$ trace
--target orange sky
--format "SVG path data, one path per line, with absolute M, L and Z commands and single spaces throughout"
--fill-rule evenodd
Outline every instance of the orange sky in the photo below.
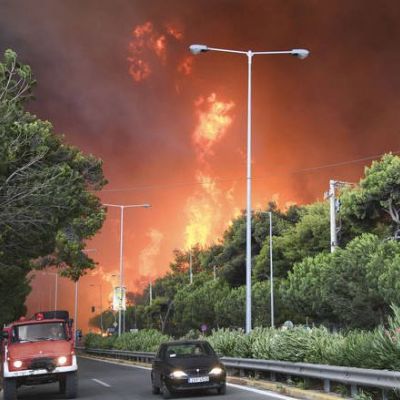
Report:
M 253 208 L 264 207 L 270 199 L 276 199 L 283 208 L 287 202 L 308 203 L 322 198 L 330 179 L 358 180 L 365 162 L 308 171 L 302 170 L 399 150 L 400 55 L 398 51 L 400 4 L 395 0 L 384 0 L 378 4 L 369 0 L 340 1 L 292 0 L 287 2 L 266 0 L 210 0 L 206 3 L 197 1 L 169 1 L 41 0 L 41 8 L 27 0 L 4 1 L 0 15 L 0 50 L 13 47 L 22 60 L 32 66 L 38 81 L 36 100 L 30 108 L 37 115 L 54 123 L 56 131 L 65 135 L 66 141 L 102 158 L 109 185 L 99 194 L 104 202 L 122 204 L 151 203 L 152 209 L 129 209 L 125 215 L 125 271 L 128 290 L 141 290 L 146 283 L 167 271 L 173 248 L 184 248 L 197 242 L 204 244 L 218 240 L 229 221 L 245 207 L 247 61 L 244 56 L 210 53 L 194 57 L 186 50 L 191 43 L 205 43 L 211 46 L 247 50 L 277 50 L 303 47 L 311 49 L 311 56 L 303 61 L 287 56 L 255 56 L 253 67 Z M 101 284 L 105 308 L 119 269 L 119 210 L 110 209 L 102 230 L 88 245 L 99 267 L 80 281 L 78 326 L 85 326 L 92 306 L 100 303 L 99 284 Z M 54 305 L 54 276 L 43 276 L 39 273 L 33 283 L 33 290 L 28 302 L 30 312 Z M 60 278 L 58 306 L 73 311 L 73 285 Z

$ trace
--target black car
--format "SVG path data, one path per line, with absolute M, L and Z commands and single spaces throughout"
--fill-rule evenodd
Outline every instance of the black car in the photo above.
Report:
M 152 383 L 152 390 L 154 394 L 162 393 L 164 398 L 170 398 L 174 392 L 178 392 L 197 389 L 216 389 L 219 394 L 225 394 L 226 390 L 226 371 L 224 366 L 211 346 L 207 341 L 193 340 L 189 341 L 176 341 L 161 344 L 152 365 L 151 377 Z

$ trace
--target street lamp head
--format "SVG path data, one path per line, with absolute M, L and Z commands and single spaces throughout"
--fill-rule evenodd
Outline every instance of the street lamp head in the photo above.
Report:
M 145 208 L 151 208 L 151 204 L 150 204 L 147 203 L 142 206 Z
M 203 52 L 204 52 L 208 51 L 208 47 L 206 45 L 198 44 L 193 44 L 189 46 L 189 48 L 192 54 L 197 55 Z
M 306 49 L 293 49 L 291 52 L 292 55 L 300 59 L 305 59 L 310 53 L 310 51 Z

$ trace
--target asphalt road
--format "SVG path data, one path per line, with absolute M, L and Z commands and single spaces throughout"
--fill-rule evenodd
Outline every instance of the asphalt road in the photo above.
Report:
M 79 399 L 116 400 L 126 399 L 127 400 L 141 400 L 145 399 L 158 400 L 163 398 L 159 395 L 153 395 L 151 392 L 150 377 L 150 370 L 144 368 L 126 365 L 121 365 L 111 362 L 89 359 L 80 357 L 78 362 L 79 370 Z M 218 395 L 214 392 L 196 392 L 181 394 L 175 397 L 176 399 L 189 400 L 193 399 L 200 400 L 206 399 L 211 400 L 223 399 L 230 400 L 238 399 L 245 400 L 273 400 L 292 400 L 291 398 L 270 392 L 258 391 L 254 392 L 247 389 L 243 389 L 236 386 L 228 385 L 226 396 Z M 42 400 L 63 399 L 62 395 L 58 393 L 58 383 L 33 386 L 23 386 L 18 389 L 18 400 Z

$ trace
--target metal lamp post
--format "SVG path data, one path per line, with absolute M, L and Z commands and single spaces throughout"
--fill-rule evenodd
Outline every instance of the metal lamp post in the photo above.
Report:
M 79 283 L 79 279 L 75 281 L 75 292 L 74 311 L 74 317 L 75 331 L 77 331 L 78 327 L 78 301 Z M 97 250 L 95 249 L 85 249 L 81 251 L 84 252 L 93 252 Z
M 122 289 L 124 285 L 123 264 L 123 234 L 124 212 L 124 208 L 148 208 L 152 206 L 146 203 L 144 204 L 122 205 L 110 204 L 103 204 L 104 206 L 111 207 L 120 208 L 120 274 L 119 272 L 120 278 L 120 297 L 119 302 L 118 331 L 118 336 L 122 335 L 121 334 L 122 314 L 121 312 L 122 308 Z
M 45 275 L 55 275 L 55 280 L 54 284 L 55 286 L 54 290 L 55 294 L 54 303 L 54 311 L 57 310 L 58 296 L 58 273 L 56 272 L 48 272 L 46 271 Z M 50 304 L 51 302 L 51 290 L 50 292 Z M 44 273 L 41 274 L 44 275 Z M 49 307 L 50 309 L 50 306 Z
M 194 55 L 209 51 L 213 51 L 246 55 L 248 60 L 248 75 L 247 120 L 247 196 L 246 219 L 246 333 L 250 332 L 252 327 L 251 306 L 251 216 L 252 212 L 251 207 L 251 132 L 251 78 L 252 58 L 256 55 L 280 55 L 285 54 L 292 55 L 300 59 L 306 58 L 310 52 L 305 49 L 295 49 L 284 51 L 259 51 L 253 52 L 252 50 L 246 51 L 242 51 L 226 49 L 214 48 L 201 44 L 192 44 L 189 48 Z
M 269 235 L 270 239 L 269 242 L 270 264 L 270 299 L 271 327 L 274 328 L 274 294 L 273 273 L 273 260 L 272 255 L 273 257 L 272 240 L 272 212 L 268 210 L 269 218 Z

